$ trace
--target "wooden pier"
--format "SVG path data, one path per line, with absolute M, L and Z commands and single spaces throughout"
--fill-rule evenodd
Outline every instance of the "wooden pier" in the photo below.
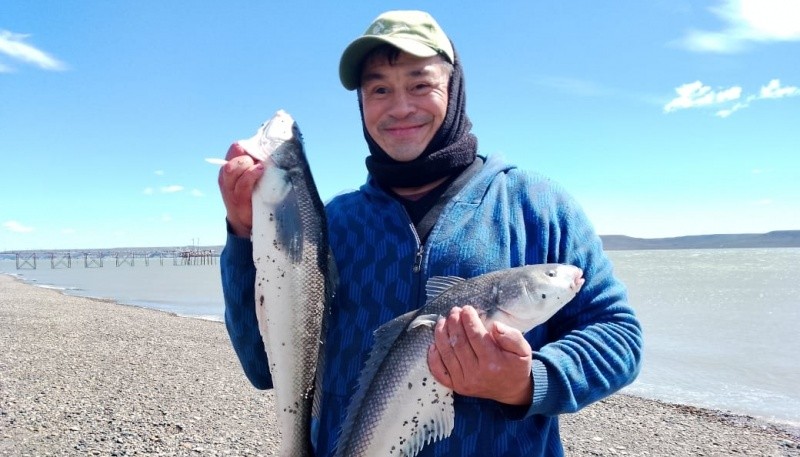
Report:
M 42 266 L 41 260 L 49 261 L 50 269 L 58 269 L 71 268 L 82 263 L 74 261 L 83 258 L 82 264 L 84 268 L 101 268 L 108 264 L 112 264 L 116 267 L 133 267 L 139 265 L 149 266 L 153 262 L 163 267 L 170 258 L 173 266 L 214 265 L 218 263 L 219 253 L 212 249 L 182 249 L 151 251 L 140 250 L 122 251 L 118 250 L 108 251 L 77 252 L 73 251 L 31 252 L 14 252 L 17 270 L 33 270 Z M 114 262 L 103 262 L 107 259 L 112 259 Z

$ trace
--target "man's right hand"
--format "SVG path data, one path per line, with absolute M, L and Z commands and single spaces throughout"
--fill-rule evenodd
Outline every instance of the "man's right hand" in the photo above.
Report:
M 232 143 L 226 155 L 227 163 L 221 167 L 218 178 L 218 182 L 223 201 L 226 208 L 226 217 L 235 235 L 242 237 L 249 237 L 252 229 L 252 193 L 255 185 L 264 172 L 264 164 L 254 159 L 237 143 Z

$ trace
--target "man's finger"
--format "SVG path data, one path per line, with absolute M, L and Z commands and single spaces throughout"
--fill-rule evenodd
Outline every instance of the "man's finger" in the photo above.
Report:
M 229 148 L 226 154 L 225 159 L 229 161 L 239 156 L 246 155 L 248 154 L 243 147 L 237 142 L 234 142 Z
M 462 310 L 461 317 L 461 321 L 465 336 L 473 351 L 477 360 L 482 360 L 492 356 L 492 352 L 495 348 L 495 343 L 491 340 L 491 336 L 481 320 L 477 310 L 471 306 L 465 306 Z
M 249 201 L 252 197 L 253 190 L 258 180 L 263 174 L 264 166 L 260 163 L 254 163 L 248 164 L 246 160 L 242 165 L 243 169 L 239 175 L 235 182 L 234 195 L 237 200 L 243 201 Z
M 463 370 L 460 362 L 457 356 L 455 347 L 457 343 L 458 336 L 450 335 L 448 322 L 451 320 L 448 318 L 440 318 L 436 325 L 434 332 L 434 341 L 435 345 L 445 369 L 454 383 L 458 383 L 463 376 Z
M 434 378 L 441 384 L 448 388 L 453 389 L 452 382 L 449 373 L 445 366 L 440 354 L 436 348 L 435 344 L 432 344 L 429 349 L 428 358 L 428 363 L 429 369 Z
M 530 357 L 532 353 L 530 345 L 519 330 L 508 326 L 499 322 L 495 322 L 492 329 L 492 334 L 497 345 L 503 350 L 517 355 L 521 357 Z

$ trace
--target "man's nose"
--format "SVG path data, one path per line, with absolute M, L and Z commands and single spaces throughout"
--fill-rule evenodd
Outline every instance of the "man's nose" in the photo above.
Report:
M 396 118 L 404 118 L 416 111 L 416 106 L 411 95 L 404 91 L 397 91 L 394 96 L 391 111 L 392 116 Z

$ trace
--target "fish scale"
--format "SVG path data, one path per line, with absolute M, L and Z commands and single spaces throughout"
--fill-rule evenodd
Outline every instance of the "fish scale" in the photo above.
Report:
M 256 274 L 255 291 L 258 325 L 266 350 L 273 382 L 280 444 L 279 455 L 286 457 L 312 456 L 310 430 L 314 387 L 321 351 L 321 340 L 326 312 L 335 288 L 336 270 L 328 245 L 324 208 L 310 172 L 299 129 L 293 119 L 283 111 L 278 111 L 270 120 L 263 124 L 254 137 L 240 142 L 246 152 L 266 165 L 264 174 L 257 183 L 252 193 L 253 225 L 251 236 Z
M 570 265 L 542 264 L 507 269 L 485 274 L 468 280 L 452 277 L 433 278 L 427 283 L 428 300 L 422 308 L 400 316 L 378 328 L 375 333 L 375 343 L 359 379 L 358 389 L 351 400 L 337 446 L 336 457 L 415 456 L 424 446 L 451 436 L 455 421 L 453 391 L 438 383 L 430 373 L 427 363 L 428 349 L 434 340 L 433 329 L 439 316 L 447 315 L 454 306 L 470 304 L 478 310 L 487 328 L 494 322 L 501 322 L 525 332 L 547 320 L 573 298 L 584 282 L 581 269 Z

